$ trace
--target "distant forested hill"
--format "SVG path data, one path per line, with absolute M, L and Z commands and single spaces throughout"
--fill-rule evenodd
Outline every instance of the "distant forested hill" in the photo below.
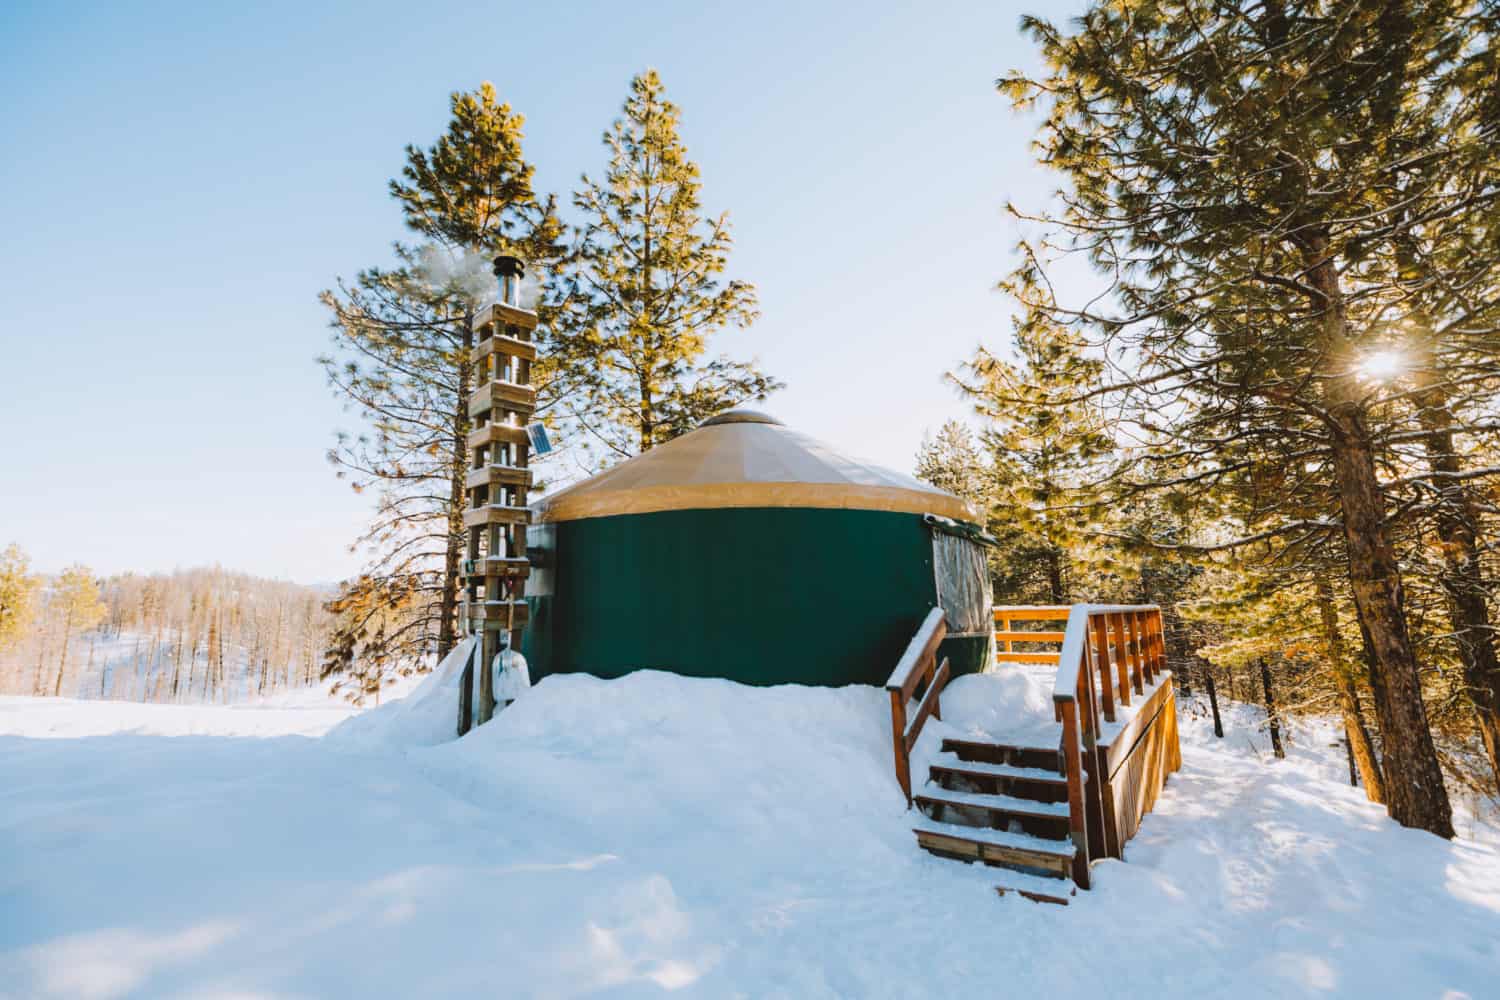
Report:
M 0 651 L 0 693 L 40 694 L 155 702 L 238 702 L 317 683 L 331 620 L 323 605 L 329 594 L 322 588 L 260 578 L 215 567 L 146 575 L 127 573 L 97 581 L 97 598 L 80 616 L 77 596 L 68 590 L 65 575 L 45 581 L 37 595 L 36 618 L 18 642 Z

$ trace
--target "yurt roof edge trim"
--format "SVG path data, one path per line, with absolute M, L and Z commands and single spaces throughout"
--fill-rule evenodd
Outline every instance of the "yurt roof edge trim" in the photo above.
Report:
M 537 523 L 546 523 L 600 517 L 698 509 L 745 508 L 783 508 L 865 510 L 937 516 L 967 523 L 974 516 L 963 499 L 940 493 L 927 493 L 894 487 L 860 486 L 795 482 L 779 483 L 759 482 L 711 484 L 634 489 L 623 495 L 606 494 L 556 498 L 555 502 L 540 502 L 537 507 Z
M 911 477 L 875 464 L 848 458 L 821 442 L 756 414 L 763 419 L 711 423 L 535 502 L 536 519 L 541 523 L 678 510 L 729 508 L 811 508 L 880 511 L 934 516 L 971 523 L 978 520 L 966 500 Z

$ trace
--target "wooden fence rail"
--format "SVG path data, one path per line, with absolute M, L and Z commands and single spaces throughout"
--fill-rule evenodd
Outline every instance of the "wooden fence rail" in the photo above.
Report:
M 1060 631 L 1019 629 L 1015 626 L 1024 623 L 1044 623 L 1067 620 L 1072 606 L 1061 605 L 1057 606 L 995 606 L 992 613 L 997 626 L 995 636 L 998 662 L 1033 662 L 1054 664 L 1058 662 L 1058 651 L 1054 649 L 1015 649 L 1018 644 L 1032 646 L 1044 644 L 1053 645 L 1063 642 L 1064 633 Z
M 1062 746 L 1067 772 L 1071 833 L 1084 869 L 1090 857 L 1123 857 L 1123 845 L 1137 830 L 1141 818 L 1151 807 L 1168 774 L 1180 766 L 1174 696 L 1166 664 L 1161 612 L 1156 606 L 1075 605 L 1070 609 L 1060 650 L 1053 696 L 1056 717 L 1063 727 Z M 1119 707 L 1130 707 L 1132 695 L 1145 699 L 1149 687 L 1150 696 L 1122 726 L 1105 733 L 1103 723 L 1116 723 Z M 1075 869 L 1075 882 L 1087 888 L 1087 873 Z
M 945 658 L 939 665 L 936 660 L 936 652 L 947 631 L 944 613 L 941 608 L 933 608 L 917 631 L 889 678 L 886 687 L 891 703 L 892 735 L 896 774 L 910 809 L 913 800 L 910 770 L 910 754 L 928 717 L 941 718 L 939 697 L 950 677 L 949 661 Z M 908 703 L 921 686 L 922 690 L 915 712 L 908 721 Z

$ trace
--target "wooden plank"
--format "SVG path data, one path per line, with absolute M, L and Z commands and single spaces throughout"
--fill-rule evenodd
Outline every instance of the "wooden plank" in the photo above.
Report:
M 472 329 L 480 330 L 487 326 L 497 325 L 502 329 L 506 324 L 518 327 L 524 330 L 532 330 L 538 325 L 538 314 L 524 310 L 505 302 L 496 301 L 483 305 L 473 316 Z
M 1094 665 L 1101 684 L 1103 704 L 1103 714 L 1106 721 L 1112 722 L 1116 721 L 1114 690 L 1114 683 L 1110 659 L 1106 617 L 1102 615 L 1094 615 L 1089 617 L 1089 625 L 1093 640 L 1094 658 Z M 1128 706 L 1128 697 L 1125 702 Z
M 950 676 L 949 660 L 945 657 L 931 680 L 914 717 L 907 727 L 904 738 L 905 748 L 908 754 L 915 744 L 928 717 L 941 718 L 939 697 Z
M 887 690 L 900 690 L 903 700 L 909 699 L 923 676 L 933 663 L 936 650 L 946 634 L 946 621 L 940 609 L 935 608 L 928 616 L 906 649 L 886 685 Z
M 477 469 L 471 469 L 466 475 L 465 486 L 469 489 L 491 485 L 512 485 L 528 487 L 532 485 L 533 470 L 508 466 L 489 464 Z
M 1108 773 L 1113 774 L 1133 746 L 1155 720 L 1164 703 L 1171 695 L 1170 684 L 1164 680 L 1152 693 L 1148 702 L 1142 705 L 1118 733 L 1114 734 L 1104 746 L 1107 752 Z
M 1052 904 L 1065 906 L 1069 905 L 1070 899 L 1077 891 L 1076 887 L 1063 883 L 1054 891 L 1045 891 L 1039 888 L 1005 884 L 995 886 L 997 894 L 1003 897 L 1011 892 L 1032 902 Z M 1051 880 L 1036 876 L 1031 876 L 1032 880 L 1039 885 Z M 1012 872 L 1006 878 L 1013 880 L 1019 877 L 1025 877 L 1024 873 Z
M 1080 888 L 1089 889 L 1089 854 L 1085 805 L 1081 748 L 1079 740 L 1078 706 L 1075 698 L 1062 705 L 1063 739 L 1062 743 L 1068 792 L 1070 836 L 1075 847 L 1075 853 L 1071 866 L 1071 875 Z
M 912 804 L 912 800 L 909 756 L 904 741 L 906 726 L 906 715 L 905 698 L 899 690 L 890 690 L 892 726 L 892 737 L 896 777 L 910 808 Z
M 1071 865 L 1068 857 L 1041 851 L 1035 851 L 952 836 L 918 828 L 915 832 L 919 843 L 923 848 L 983 861 L 1056 872 L 1064 877 L 1069 874 Z M 976 834 L 983 834 L 982 828 L 975 828 Z
M 1057 786 L 1066 785 L 1066 777 L 1058 771 L 1040 768 L 990 763 L 982 761 L 969 761 L 960 759 L 956 754 L 941 752 L 932 759 L 931 770 L 971 777 L 995 778 Z
M 996 663 L 1057 663 L 1063 656 L 1054 652 L 998 652 L 995 656 Z
M 535 390 L 528 386 L 502 381 L 489 381 L 479 386 L 470 396 L 468 402 L 468 411 L 471 417 L 476 417 L 480 414 L 498 408 L 510 409 L 528 416 L 534 411 L 536 399 Z
M 1003 617 L 1008 617 L 1014 620 L 1020 621 L 1067 620 L 1072 606 L 997 606 L 993 610 L 993 616 L 995 620 L 999 620 Z
M 993 634 L 997 640 L 1004 639 L 1010 641 L 1052 642 L 1061 643 L 1065 637 L 1065 632 L 1059 631 L 1038 631 L 1034 632 L 1018 631 L 997 631 Z
M 1103 768 L 1098 748 L 1099 720 L 1096 702 L 1095 677 L 1086 643 L 1081 653 L 1077 684 L 1079 695 L 1081 759 L 1085 768 L 1084 803 L 1090 858 L 1109 857 L 1108 825 L 1103 812 Z
M 1167 741 L 1168 758 L 1167 763 L 1167 773 L 1174 773 L 1181 769 L 1182 761 L 1174 691 L 1170 710 L 1166 715 L 1166 728 L 1165 733 Z
M 1118 827 L 1123 841 L 1135 836 L 1145 815 L 1151 811 L 1164 784 L 1166 758 L 1165 719 L 1159 721 L 1148 728 L 1111 779 Z
M 489 525 L 530 524 L 531 511 L 523 506 L 504 506 L 486 505 L 481 507 L 469 509 L 464 512 L 464 527 L 469 528 Z
M 479 342 L 475 349 L 475 358 L 477 362 L 493 353 L 501 354 L 534 362 L 538 356 L 536 343 L 506 336 L 492 334 Z
M 469 433 L 466 443 L 469 448 L 475 448 L 496 443 L 518 445 L 529 444 L 529 437 L 523 427 L 492 422 L 476 428 Z
M 1133 612 L 1126 618 L 1134 657 L 1133 680 L 1138 694 L 1143 693 L 1145 685 L 1151 682 L 1151 674 L 1145 647 L 1145 630 L 1142 612 Z
M 466 608 L 470 622 L 489 630 L 493 630 L 510 624 L 524 627 L 529 621 L 529 607 L 523 599 L 517 599 L 513 605 L 508 606 L 504 603 L 490 604 L 486 602 L 468 602 Z
M 1122 844 L 1136 833 L 1145 815 L 1153 809 L 1170 773 L 1180 767 L 1180 748 L 1177 741 L 1176 707 L 1170 679 L 1166 677 L 1157 690 L 1163 697 L 1153 696 L 1152 705 L 1156 710 L 1148 725 L 1139 731 L 1138 738 L 1112 757 L 1114 764 L 1108 784 L 1112 814 Z
M 983 741 L 945 737 L 941 744 L 941 751 L 953 753 L 966 760 L 1049 770 L 1061 775 L 1061 764 L 1056 740 L 1035 738 L 1030 743 L 999 743 L 989 739 Z
M 1124 633 L 1123 615 L 1119 613 L 1111 613 L 1106 616 L 1109 625 L 1115 656 L 1115 667 L 1118 677 L 1117 691 L 1120 704 L 1129 707 L 1131 700 L 1130 668 L 1126 651 L 1126 641 Z
M 1152 637 L 1153 673 L 1160 674 L 1168 670 L 1165 638 L 1164 625 L 1160 609 L 1147 612 L 1148 621 L 1151 625 Z
M 914 800 L 919 803 L 934 806 L 947 806 L 982 810 L 993 814 L 1022 816 L 1042 820 L 1067 820 L 1068 808 L 1066 803 L 1045 802 L 997 794 L 962 792 L 938 788 L 925 788 L 914 793 Z

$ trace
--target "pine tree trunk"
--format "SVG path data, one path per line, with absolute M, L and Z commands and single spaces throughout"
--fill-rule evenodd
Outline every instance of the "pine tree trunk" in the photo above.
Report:
M 46 634 L 44 630 L 38 642 L 38 658 L 32 686 L 32 692 L 34 696 L 40 696 L 44 694 L 44 681 L 43 681 L 46 647 Z
M 1281 729 L 1274 698 L 1272 676 L 1267 661 L 1263 658 L 1259 658 L 1259 665 L 1269 730 L 1274 756 L 1278 759 L 1285 759 L 1285 752 L 1281 737 Z
M 1444 565 L 1440 580 L 1448 602 L 1451 621 L 1466 684 L 1496 786 L 1500 791 L 1500 661 L 1496 652 L 1476 530 L 1478 521 L 1472 496 L 1458 476 L 1462 470 L 1453 440 L 1453 419 L 1444 390 L 1438 383 L 1430 354 L 1417 367 L 1419 421 L 1424 432 L 1423 442 L 1430 468 L 1438 476 L 1434 485 L 1439 497 L 1435 526 Z
M 65 616 L 63 644 L 53 693 L 53 697 L 59 697 L 63 681 L 73 621 L 73 616 L 71 608 Z
M 654 443 L 654 401 L 649 380 L 643 372 L 639 379 L 639 415 L 640 451 L 644 453 L 650 450 Z
M 183 629 L 179 623 L 176 645 L 174 649 L 174 666 L 171 684 L 171 698 L 174 703 L 178 701 L 183 645 Z
M 195 673 L 196 655 L 199 643 L 198 632 L 199 624 L 195 621 L 190 624 L 190 630 L 192 634 L 192 640 L 189 650 L 187 660 L 188 671 L 184 686 L 184 691 L 189 700 L 192 696 Z
M 1221 718 L 1215 683 L 1212 673 L 1205 666 L 1204 673 L 1204 685 L 1208 695 L 1212 712 L 1215 736 L 1222 739 L 1224 735 L 1224 730 Z
M 1359 618 L 1373 656 L 1371 684 L 1384 745 L 1385 787 L 1388 813 L 1399 823 L 1451 839 L 1454 833 L 1450 806 L 1423 704 L 1417 658 L 1405 621 L 1403 588 L 1398 564 L 1386 531 L 1384 497 L 1376 473 L 1372 438 L 1365 418 L 1339 280 L 1323 239 L 1312 239 L 1306 252 L 1308 281 L 1322 294 L 1322 351 L 1329 369 L 1324 383 L 1326 416 L 1331 431 L 1333 464 L 1344 526 L 1350 581 Z
M 1047 553 L 1047 567 L 1048 579 L 1051 596 L 1050 603 L 1058 605 L 1067 603 L 1063 574 L 1062 560 L 1060 551 L 1054 546 L 1049 545 Z
M 1354 665 L 1348 657 L 1342 634 L 1339 630 L 1332 589 L 1326 577 L 1319 575 L 1315 581 L 1320 614 L 1351 758 L 1356 762 L 1369 800 L 1384 804 L 1384 780 L 1379 768 L 1378 759 L 1359 704 Z
M 462 348 L 458 370 L 457 394 L 451 419 L 453 453 L 451 458 L 447 540 L 445 545 L 437 655 L 438 661 L 442 661 L 456 643 L 460 582 L 460 566 L 465 547 L 466 533 L 463 520 L 466 503 L 466 482 L 469 465 L 467 439 L 470 428 L 468 399 L 473 389 L 472 342 L 472 317 L 466 312 L 463 317 Z
M 1183 625 L 1179 616 L 1169 608 L 1163 610 L 1164 637 L 1169 665 L 1173 663 L 1181 664 L 1182 668 L 1174 674 L 1182 697 L 1189 697 L 1192 693 L 1191 677 L 1194 658 L 1188 648 Z

